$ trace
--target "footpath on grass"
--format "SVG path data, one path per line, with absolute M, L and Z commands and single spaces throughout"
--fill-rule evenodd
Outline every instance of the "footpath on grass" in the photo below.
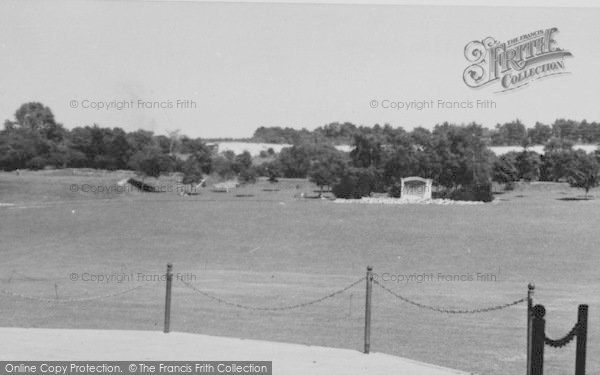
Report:
M 133 361 L 175 361 L 179 360 L 192 361 L 273 361 L 273 375 L 304 375 L 308 374 L 327 375 L 387 375 L 391 374 L 414 375 L 465 375 L 469 373 L 380 353 L 365 354 L 351 350 L 233 338 L 228 338 L 194 334 L 173 332 L 166 334 L 154 331 L 95 330 L 52 329 L 0 328 L 0 360 L 7 361 Z

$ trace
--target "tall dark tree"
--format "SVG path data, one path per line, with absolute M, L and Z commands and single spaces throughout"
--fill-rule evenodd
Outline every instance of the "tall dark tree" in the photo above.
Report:
M 332 148 L 327 151 L 329 152 L 323 152 L 312 161 L 308 171 L 308 176 L 310 180 L 318 186 L 322 191 L 325 186 L 329 187 L 335 184 L 344 173 L 347 168 L 347 162 L 342 153 Z
M 519 180 L 519 173 L 518 169 L 516 165 L 516 156 L 515 152 L 510 154 L 506 154 L 501 156 L 495 160 L 493 167 L 493 175 L 492 177 L 493 181 L 504 184 L 506 189 L 511 189 L 513 186 L 515 181 Z
M 553 123 L 552 128 L 554 137 L 570 140 L 574 142 L 578 142 L 580 137 L 579 130 L 579 122 L 572 120 L 558 119 Z
M 183 172 L 182 183 L 185 184 L 197 184 L 202 181 L 203 177 L 202 165 L 203 161 L 196 155 L 190 155 L 182 164 L 182 174 Z
M 491 140 L 493 145 L 501 146 L 506 145 L 522 145 L 527 139 L 527 130 L 526 128 L 519 119 L 500 125 L 499 123 L 496 127 L 495 132 L 492 133 Z
M 590 189 L 597 187 L 600 183 L 600 165 L 593 155 L 587 154 L 582 150 L 575 152 L 575 157 L 574 168 L 571 169 L 568 174 L 568 181 L 570 186 L 583 189 L 586 197 Z
M 524 151 L 517 154 L 516 159 L 516 165 L 519 172 L 519 179 L 522 179 L 527 182 L 539 180 L 540 174 L 541 160 L 540 155 L 532 151 Z
M 354 138 L 354 147 L 350 154 L 353 166 L 359 168 L 379 168 L 383 160 L 383 151 L 382 140 L 377 137 L 369 135 L 356 135 Z
M 527 129 L 527 135 L 532 145 L 545 145 L 552 136 L 552 128 L 548 125 L 538 122 L 537 121 L 533 128 Z

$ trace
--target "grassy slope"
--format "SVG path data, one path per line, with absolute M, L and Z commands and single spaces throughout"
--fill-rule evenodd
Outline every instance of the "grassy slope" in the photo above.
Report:
M 421 206 L 340 205 L 328 201 L 295 199 L 294 194 L 311 191 L 310 185 L 302 181 L 283 181 L 276 192 L 262 191 L 274 187 L 265 182 L 227 194 L 206 192 L 194 197 L 180 197 L 175 194 L 86 194 L 69 192 L 70 183 L 112 184 L 125 176 L 121 174 L 70 176 L 62 173 L 0 174 L 0 202 L 18 203 L 12 207 L 0 207 L 0 252 L 3 256 L 1 288 L 44 298 L 55 296 L 55 283 L 60 297 L 107 294 L 134 286 L 136 282 L 102 284 L 68 281 L 69 273 L 163 273 L 166 262 L 173 262 L 176 271 L 194 274 L 199 287 L 232 300 L 253 305 L 283 305 L 312 299 L 344 286 L 362 276 L 367 264 L 373 265 L 376 272 L 470 274 L 485 272 L 499 274 L 497 282 L 435 282 L 385 285 L 421 302 L 460 308 L 494 305 L 523 297 L 529 279 L 537 283 L 536 302 L 546 304 L 548 333 L 555 337 L 566 333 L 574 322 L 577 303 L 590 303 L 590 354 L 598 350 L 600 287 L 596 271 L 600 258 L 597 250 L 600 201 L 561 201 L 581 193 L 561 185 L 534 185 L 501 195 L 499 204 L 468 206 Z M 493 374 L 522 373 L 524 368 L 525 318 L 524 305 L 484 315 L 456 316 L 424 311 L 397 301 L 375 288 L 372 349 L 455 368 Z M 302 310 L 270 313 L 234 309 L 208 300 L 176 283 L 174 294 L 172 323 L 174 330 L 272 340 L 361 349 L 364 301 L 364 284 L 339 297 Z M 149 286 L 125 297 L 73 304 L 41 303 L 0 296 L 0 326 L 138 329 L 161 329 L 164 285 Z M 563 351 L 547 348 L 546 370 L 555 373 L 572 371 L 574 345 Z M 600 371 L 600 360 L 588 355 L 589 372 Z M 244 193 L 252 197 L 234 197 Z

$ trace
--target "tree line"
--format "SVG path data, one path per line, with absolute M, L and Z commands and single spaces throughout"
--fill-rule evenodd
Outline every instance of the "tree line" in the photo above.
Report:
M 334 123 L 312 131 L 288 129 L 282 133 L 279 128 L 258 128 L 255 135 L 279 134 L 281 140 L 295 135 L 291 146 L 276 154 L 272 149 L 254 157 L 247 152 L 236 155 L 232 151 L 217 153 L 200 138 L 193 139 L 175 132 L 160 136 L 145 130 L 127 132 L 120 128 L 109 128 L 96 125 L 77 127 L 69 131 L 56 121 L 50 109 L 39 102 L 25 103 L 16 112 L 13 120 L 7 120 L 0 132 L 0 170 L 56 168 L 132 169 L 145 176 L 158 177 L 161 173 L 180 172 L 184 184 L 198 183 L 207 174 L 223 179 L 237 178 L 240 182 L 250 183 L 263 175 L 273 182 L 280 178 L 308 178 L 323 189 L 327 187 L 338 197 L 357 198 L 376 192 L 386 192 L 393 196 L 400 195 L 400 178 L 415 175 L 433 179 L 438 196 L 459 199 L 488 201 L 492 199 L 492 182 L 503 184 L 510 189 L 516 181 L 566 181 L 587 191 L 598 184 L 600 154 L 573 150 L 575 140 L 572 132 L 574 121 L 557 120 L 544 137 L 545 151 L 543 156 L 526 149 L 497 157 L 488 148 L 492 139 L 489 130 L 479 124 L 457 125 L 448 123 L 438 124 L 431 130 L 419 127 L 409 131 L 388 125 L 368 127 Z M 504 136 L 514 140 L 523 135 L 517 120 L 511 125 L 504 124 L 496 129 L 507 129 Z M 343 139 L 354 148 L 349 152 L 339 151 L 332 145 Z M 260 140 L 273 142 L 276 138 L 261 138 Z M 581 129 L 582 123 L 577 123 L 576 129 Z M 554 128 L 561 129 L 557 137 Z M 536 125 L 537 130 L 547 129 Z
M 545 124 L 538 122 L 528 129 L 519 119 L 502 124 L 497 124 L 493 130 L 482 126 L 481 137 L 488 146 L 520 146 L 543 145 L 553 138 L 561 139 L 584 144 L 600 144 L 600 123 L 595 122 L 579 121 L 564 119 L 557 119 L 551 124 Z M 389 123 L 382 126 L 376 125 L 372 127 L 358 126 L 349 122 L 341 123 L 335 122 L 317 128 L 313 130 L 275 127 L 260 127 L 254 132 L 252 140 L 258 142 L 297 144 L 309 142 L 318 143 L 328 143 L 336 145 L 352 143 L 356 135 L 387 133 L 392 133 L 394 128 Z

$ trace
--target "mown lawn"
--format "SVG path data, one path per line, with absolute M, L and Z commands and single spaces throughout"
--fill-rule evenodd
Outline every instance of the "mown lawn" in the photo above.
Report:
M 131 294 L 88 302 L 39 302 L 0 295 L 0 326 L 161 330 L 163 321 L 164 283 L 137 282 L 137 274 L 160 275 L 170 261 L 181 276 L 203 290 L 235 302 L 256 306 L 280 306 L 308 301 L 339 289 L 363 276 L 368 264 L 380 275 L 434 274 L 434 281 L 401 283 L 382 281 L 386 286 L 421 303 L 458 308 L 484 307 L 508 302 L 525 296 L 529 280 L 536 283 L 536 302 L 546 305 L 548 334 L 559 338 L 575 323 L 578 303 L 590 304 L 590 321 L 588 367 L 590 373 L 600 372 L 600 360 L 597 356 L 600 320 L 599 238 L 600 200 L 578 201 L 563 200 L 582 193 L 560 184 L 533 184 L 499 195 L 496 203 L 468 206 L 339 204 L 326 200 L 298 198 L 300 193 L 312 193 L 313 186 L 303 180 L 283 181 L 276 185 L 264 182 L 222 193 L 203 190 L 199 195 L 182 197 L 174 193 L 122 193 L 96 194 L 71 191 L 71 184 L 111 185 L 126 177 L 127 173 L 100 173 L 24 172 L 21 176 L 0 172 L 0 203 L 14 203 L 13 207 L 0 205 L 1 288 L 14 293 L 49 298 L 68 298 L 116 293 L 138 285 L 145 286 Z M 376 286 L 374 290 L 372 350 L 484 374 L 516 374 L 525 372 L 525 308 L 523 304 L 497 312 L 468 315 L 450 315 L 423 310 L 397 300 Z M 172 330 L 349 348 L 361 350 L 364 318 L 364 283 L 318 305 L 296 310 L 272 312 L 241 310 L 212 301 L 176 282 L 173 297 Z M 546 348 L 546 373 L 572 373 L 574 366 L 574 344 L 564 350 Z M 470 275 L 495 274 L 495 281 L 437 281 L 438 275 Z M 81 281 L 81 274 L 133 275 L 130 280 L 105 282 Z M 78 281 L 69 280 L 72 273 L 79 275 Z

